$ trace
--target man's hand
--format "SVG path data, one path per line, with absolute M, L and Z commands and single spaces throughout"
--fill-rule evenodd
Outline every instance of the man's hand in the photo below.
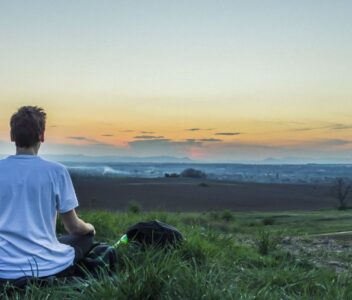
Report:
M 71 211 L 61 214 L 61 218 L 64 226 L 66 230 L 69 234 L 84 235 L 90 234 L 95 235 L 95 229 L 93 225 L 85 222 L 78 217 L 74 209 L 71 210 Z
M 96 234 L 96 233 L 95 229 L 93 225 L 89 223 L 86 223 L 87 227 L 91 228 L 90 229 L 89 233 L 87 234 L 91 234 L 95 236 Z

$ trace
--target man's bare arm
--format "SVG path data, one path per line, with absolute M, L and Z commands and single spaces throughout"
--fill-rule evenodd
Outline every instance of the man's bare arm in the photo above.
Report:
M 64 226 L 66 230 L 69 234 L 84 235 L 91 233 L 95 235 L 95 229 L 93 225 L 85 222 L 78 217 L 74 209 L 71 210 L 65 213 L 61 214 L 61 219 Z

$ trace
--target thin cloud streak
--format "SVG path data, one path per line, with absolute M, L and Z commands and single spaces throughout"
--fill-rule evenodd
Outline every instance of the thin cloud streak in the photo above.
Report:
M 210 131 L 215 129 L 212 128 L 187 128 L 189 129 L 185 129 L 185 131 Z
M 114 147 L 118 147 L 114 145 L 98 141 L 94 139 L 89 138 L 82 136 L 69 136 L 68 139 L 79 141 L 85 142 L 89 145 L 101 146 Z
M 330 124 L 326 124 L 319 126 L 314 126 L 298 127 L 288 130 L 291 131 L 298 131 L 296 132 L 303 131 L 309 131 L 326 129 L 327 130 L 347 130 L 352 129 L 352 124 L 346 123 L 348 124 L 340 123 L 328 123 Z M 306 125 L 308 125 L 307 123 Z
M 187 139 L 184 141 L 193 142 L 219 142 L 223 141 L 222 139 L 208 138 L 204 138 L 200 139 Z
M 138 135 L 140 136 L 136 136 L 133 138 L 138 139 L 148 140 L 151 139 L 162 139 L 165 137 L 163 136 L 144 135 Z
M 68 136 L 67 138 L 72 140 L 83 141 L 93 143 L 99 142 L 98 141 L 93 139 L 82 136 Z
M 345 130 L 352 129 L 352 124 L 345 124 L 338 123 L 330 125 L 330 129 L 335 130 Z
M 316 128 L 310 127 L 307 127 L 303 128 L 296 128 L 292 130 L 289 131 L 294 131 L 298 132 L 303 131 L 308 131 L 315 130 L 323 128 L 324 127 L 317 127 L 319 128 L 315 127 Z
M 219 132 L 215 133 L 215 135 L 228 136 L 234 136 L 242 134 L 243 133 L 237 132 Z

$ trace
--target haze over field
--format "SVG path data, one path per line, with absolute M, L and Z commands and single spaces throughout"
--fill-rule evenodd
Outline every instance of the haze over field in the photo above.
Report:
M 261 160 L 271 157 L 278 159 L 294 157 L 296 162 L 352 162 L 352 3 L 348 1 L 114 1 L 38 1 L 33 2 L 23 1 L 0 1 L 0 33 L 1 43 L 0 88 L 0 154 L 13 153 L 13 147 L 9 141 L 9 117 L 19 106 L 28 104 L 43 106 L 48 113 L 47 140 L 41 149 L 44 154 L 66 155 L 80 154 L 98 156 L 173 156 L 205 161 L 222 161 Z

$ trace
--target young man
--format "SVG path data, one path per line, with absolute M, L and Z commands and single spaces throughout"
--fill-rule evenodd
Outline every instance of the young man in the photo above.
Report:
M 37 155 L 41 144 L 44 140 L 46 114 L 43 109 L 33 106 L 23 106 L 12 117 L 10 122 L 11 130 L 11 139 L 16 145 L 16 154 L 0 160 L 0 280 L 16 279 L 24 277 L 44 277 L 56 274 L 65 274 L 74 264 L 85 256 L 92 246 L 95 233 L 93 225 L 86 223 L 76 215 L 75 208 L 79 205 L 70 176 L 66 168 L 61 164 L 45 160 Z M 70 234 L 57 239 L 56 234 L 56 224 L 57 212 L 60 216 L 66 230 Z

